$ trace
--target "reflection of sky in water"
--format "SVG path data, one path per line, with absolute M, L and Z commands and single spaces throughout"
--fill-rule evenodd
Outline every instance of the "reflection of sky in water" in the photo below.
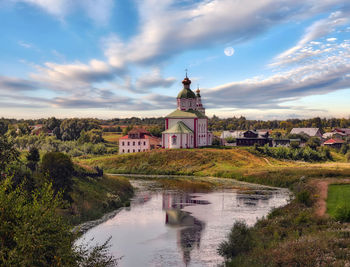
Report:
M 111 251 L 117 257 L 123 256 L 119 266 L 129 266 L 133 267 L 144 266 L 215 266 L 223 261 L 216 251 L 219 243 L 224 240 L 235 220 L 244 220 L 249 225 L 253 225 L 257 219 L 267 214 L 271 208 L 287 204 L 288 195 L 286 191 L 280 191 L 267 195 L 256 195 L 240 194 L 232 190 L 219 191 L 221 192 L 188 194 L 171 191 L 159 192 L 140 192 L 136 194 L 130 208 L 122 211 L 113 218 L 87 232 L 84 236 L 86 241 L 94 237 L 94 242 L 102 243 L 111 235 Z

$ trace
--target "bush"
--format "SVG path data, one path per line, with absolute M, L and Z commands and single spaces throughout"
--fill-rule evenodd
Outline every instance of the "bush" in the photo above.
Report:
M 241 253 L 244 253 L 250 251 L 252 247 L 252 235 L 249 228 L 248 227 L 245 222 L 239 221 L 238 221 L 234 223 L 234 224 L 229 235 L 228 234 L 228 239 L 227 241 L 223 241 L 219 246 L 218 251 L 219 254 L 227 259 L 233 258 Z
M 347 152 L 346 157 L 347 161 L 350 162 L 350 152 Z
M 43 173 L 47 174 L 48 178 L 52 180 L 53 186 L 56 192 L 60 191 L 64 191 L 64 195 L 65 199 L 70 199 L 68 194 L 72 189 L 73 179 L 72 181 L 73 170 L 74 172 L 73 164 L 69 156 L 65 154 L 58 152 L 49 152 L 44 155 L 42 159 L 41 169 Z
M 334 217 L 337 221 L 344 222 L 350 222 L 350 206 L 346 204 L 341 204 L 336 207 Z
M 312 204 L 311 195 L 309 191 L 302 191 L 298 193 L 296 197 L 297 201 L 307 206 L 311 206 Z

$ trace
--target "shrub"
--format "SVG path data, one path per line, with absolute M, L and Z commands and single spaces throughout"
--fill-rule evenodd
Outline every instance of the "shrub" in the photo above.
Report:
M 347 152 L 346 157 L 347 161 L 350 162 L 350 152 Z
M 236 221 L 238 222 L 235 222 L 228 236 L 228 240 L 223 242 L 219 245 L 218 252 L 221 256 L 225 257 L 226 259 L 233 258 L 241 253 L 243 253 L 247 252 L 251 250 L 253 241 L 251 232 L 246 223 L 245 223 L 241 221 Z
M 337 221 L 346 222 L 350 222 L 350 206 L 346 204 L 341 204 L 336 207 L 334 217 Z
M 302 191 L 298 193 L 296 197 L 297 201 L 307 206 L 311 206 L 312 204 L 311 195 L 309 191 Z

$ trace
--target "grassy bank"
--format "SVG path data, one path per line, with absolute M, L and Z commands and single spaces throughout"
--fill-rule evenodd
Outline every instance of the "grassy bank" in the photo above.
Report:
M 88 157 L 75 159 L 80 165 L 95 166 L 101 167 L 108 173 L 150 174 L 181 175 L 210 176 L 228 178 L 234 178 L 238 180 L 268 185 L 284 187 L 289 187 L 303 176 L 312 178 L 321 177 L 346 177 L 350 176 L 350 164 L 346 163 L 331 162 L 323 163 L 311 163 L 287 161 L 283 161 L 267 157 L 255 155 L 244 149 L 239 148 L 225 149 L 218 149 L 206 148 L 204 149 L 178 150 L 157 150 L 149 152 L 136 153 L 120 155 L 111 155 L 95 157 Z
M 350 184 L 331 184 L 328 188 L 327 208 L 327 212 L 331 217 L 337 219 L 335 220 L 340 220 L 349 221 L 350 217 Z
M 126 178 L 118 177 L 113 177 L 105 175 L 104 176 L 91 178 L 92 177 L 86 177 L 82 178 L 74 177 L 73 191 L 70 194 L 73 200 L 70 208 L 64 211 L 64 214 L 72 224 L 77 224 L 83 222 L 100 218 L 106 213 L 112 211 L 121 207 L 129 205 L 129 200 L 133 193 L 132 186 Z

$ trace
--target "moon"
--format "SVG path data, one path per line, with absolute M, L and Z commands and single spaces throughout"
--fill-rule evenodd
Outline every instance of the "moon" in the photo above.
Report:
M 225 48 L 224 52 L 226 56 L 232 56 L 233 55 L 235 51 L 233 47 L 229 47 Z

